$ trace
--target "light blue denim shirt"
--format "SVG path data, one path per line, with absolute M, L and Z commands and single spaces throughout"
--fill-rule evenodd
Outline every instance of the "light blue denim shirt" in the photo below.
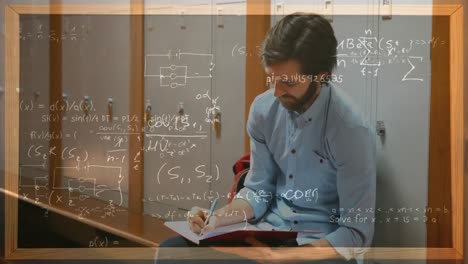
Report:
M 286 110 L 273 94 L 273 90 L 266 91 L 255 99 L 250 110 L 247 128 L 251 141 L 251 167 L 244 183 L 244 187 L 234 198 L 246 200 L 254 210 L 254 218 L 248 221 L 263 229 L 286 230 L 318 230 L 320 234 L 299 234 L 297 240 L 299 246 L 323 237 L 346 259 L 356 258 L 356 253 L 351 247 L 367 247 L 371 245 L 374 229 L 374 216 L 376 181 L 375 135 L 373 131 L 344 91 L 327 83 L 322 83 L 320 94 L 312 105 L 302 114 Z

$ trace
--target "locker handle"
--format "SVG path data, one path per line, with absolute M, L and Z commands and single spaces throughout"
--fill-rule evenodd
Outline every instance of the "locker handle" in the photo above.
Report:
M 376 130 L 377 135 L 381 137 L 383 137 L 385 134 L 386 130 L 384 121 L 377 121 Z

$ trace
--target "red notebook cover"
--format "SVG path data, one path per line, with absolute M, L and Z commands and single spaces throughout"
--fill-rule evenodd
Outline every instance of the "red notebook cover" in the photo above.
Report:
M 234 241 L 244 241 L 248 236 L 253 237 L 259 241 L 268 243 L 271 242 L 281 242 L 297 238 L 297 232 L 293 231 L 280 231 L 246 230 L 237 230 L 237 231 L 226 233 L 216 236 L 200 240 L 203 243 L 207 242 Z
M 247 223 L 241 223 L 228 226 L 223 226 L 203 235 L 196 234 L 191 231 L 186 221 L 175 221 L 173 222 L 165 222 L 165 225 L 189 240 L 197 244 L 204 243 L 202 244 L 213 242 L 239 242 L 244 241 L 247 237 L 251 236 L 260 241 L 268 243 L 268 244 L 285 241 L 296 238 L 298 233 L 307 233 L 311 234 L 322 233 L 319 231 L 290 231 L 268 230 L 263 230 Z

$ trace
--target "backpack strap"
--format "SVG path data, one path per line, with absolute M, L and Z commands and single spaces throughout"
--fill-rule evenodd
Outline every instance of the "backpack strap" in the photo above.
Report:
M 244 181 L 247 174 L 250 168 L 250 153 L 246 153 L 233 165 L 234 179 L 233 185 L 232 185 L 230 193 L 228 195 L 228 203 L 231 203 L 233 199 L 236 194 L 244 185 Z
M 240 158 L 236 162 L 233 166 L 232 169 L 233 169 L 233 173 L 236 174 L 243 170 L 243 169 L 251 167 L 250 166 L 250 153 L 246 153 Z

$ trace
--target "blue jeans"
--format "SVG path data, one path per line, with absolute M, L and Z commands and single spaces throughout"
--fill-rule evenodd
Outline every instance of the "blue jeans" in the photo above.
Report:
M 218 243 L 210 245 L 204 244 L 198 245 L 188 240 L 181 236 L 175 236 L 167 239 L 163 241 L 160 245 L 156 254 L 155 264 L 172 264 L 187 263 L 193 264 L 218 263 L 222 262 L 224 264 L 250 264 L 257 263 L 256 261 L 248 259 L 225 259 L 220 255 L 219 259 L 204 260 L 202 259 L 178 259 L 174 257 L 176 256 L 170 256 L 168 252 L 164 252 L 164 248 L 171 247 L 175 247 L 194 248 L 195 253 L 197 247 L 202 247 L 211 251 L 208 246 L 241 246 L 245 247 L 249 245 L 241 242 L 226 242 Z M 296 262 L 299 263 L 328 264 L 356 264 L 355 260 L 345 261 L 347 260 L 320 260 L 318 261 L 310 261 Z M 269 245 L 272 246 L 297 246 L 296 240 L 291 240 L 283 243 L 279 245 Z M 224 254 L 226 253 L 220 253 L 215 250 L 211 250 L 217 254 Z M 171 257 L 171 259 L 166 258 Z

